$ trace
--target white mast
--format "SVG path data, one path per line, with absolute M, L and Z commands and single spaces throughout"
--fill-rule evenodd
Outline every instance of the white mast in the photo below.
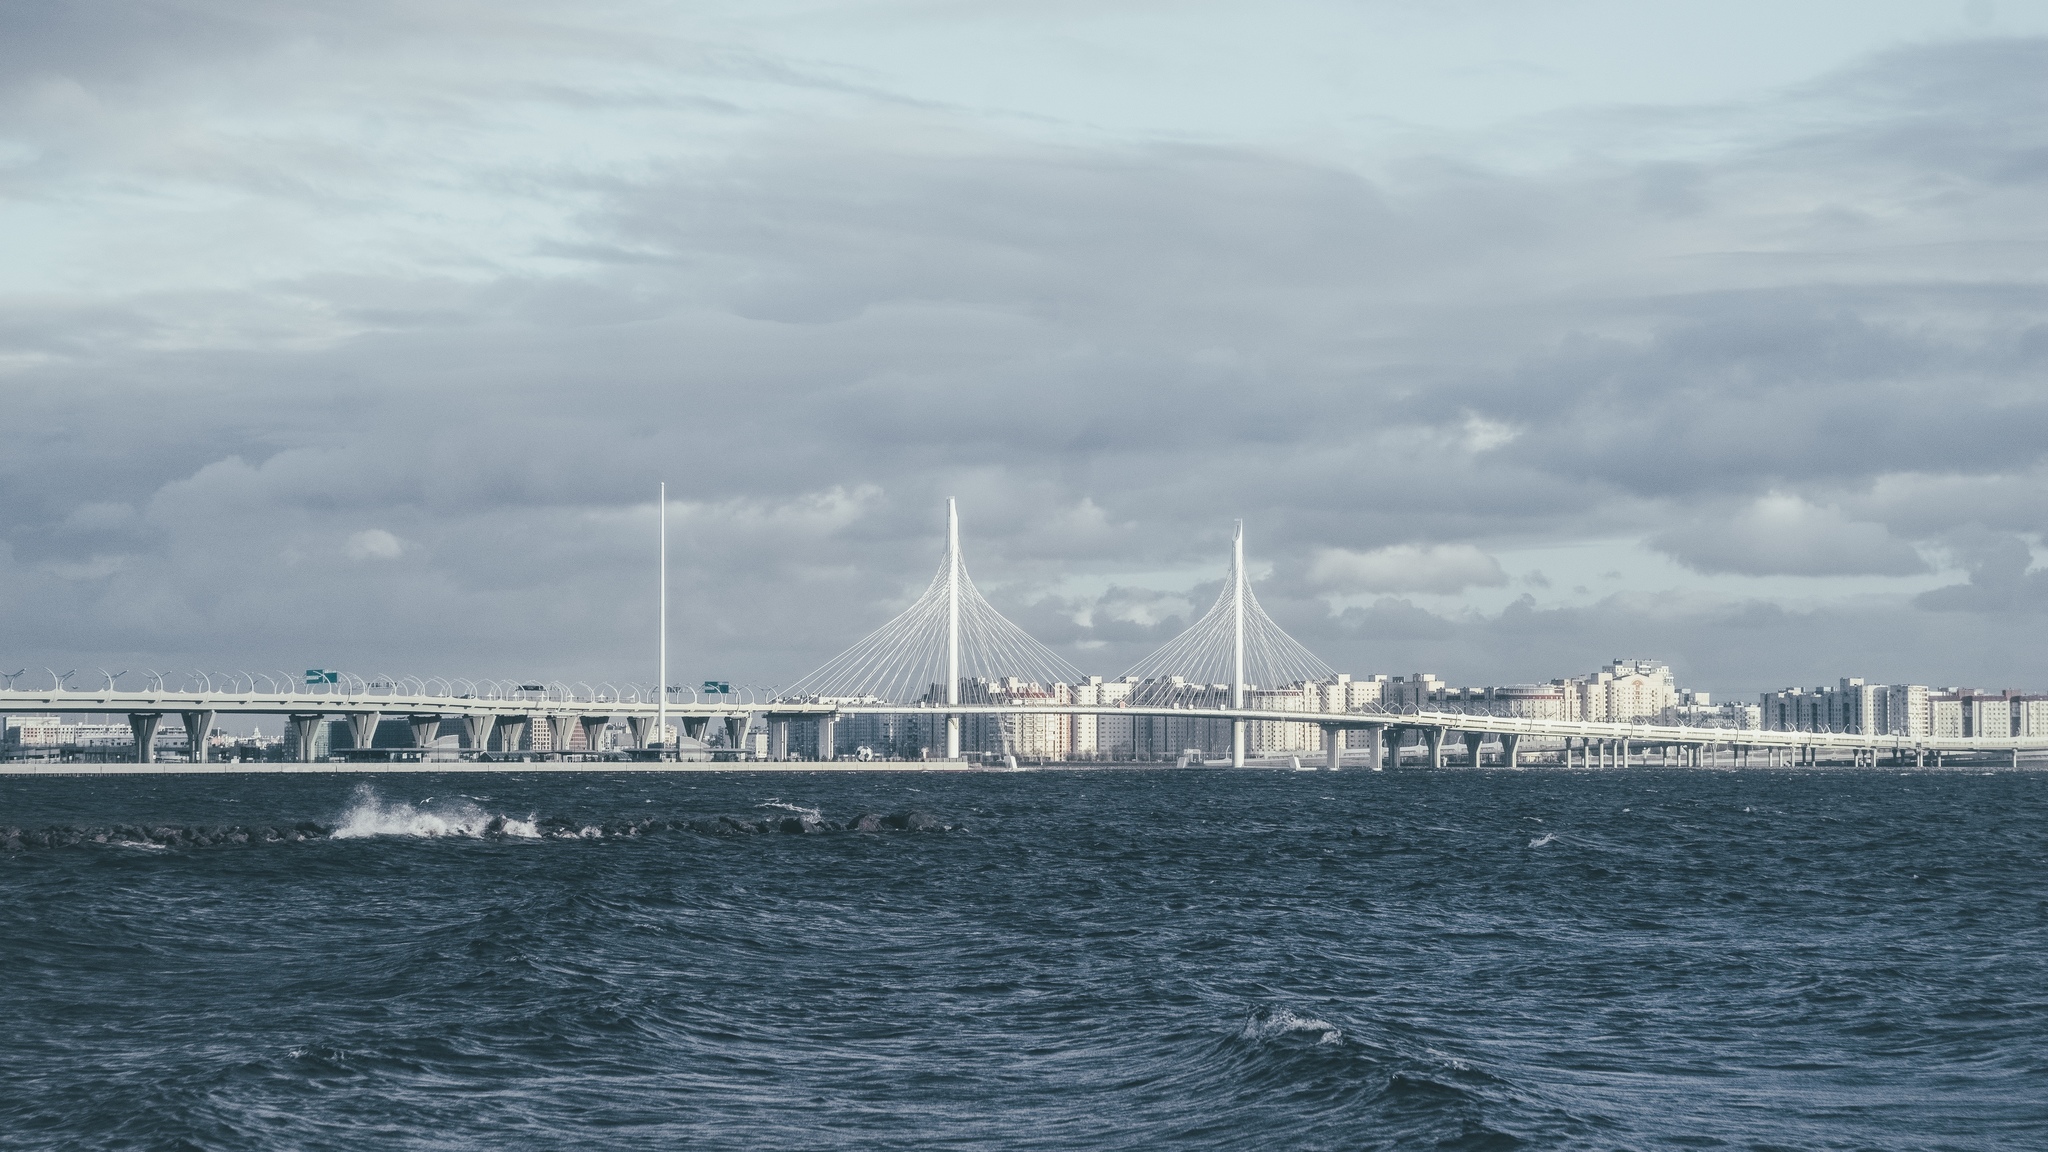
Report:
M 666 508 L 665 481 L 660 484 L 658 505 L 659 525 L 659 572 L 657 714 L 656 739 L 663 749 L 658 755 L 661 759 L 668 759 L 666 709 L 668 689 L 666 671 L 666 601 L 667 595 L 666 572 Z
M 1243 710 L 1245 685 L 1245 619 L 1246 583 L 1244 567 L 1243 522 L 1240 518 L 1236 523 L 1233 548 L 1232 591 L 1234 676 L 1232 685 L 1231 706 L 1234 710 Z M 1232 721 L 1232 762 L 1235 767 L 1244 767 L 1246 753 L 1246 724 L 1241 718 Z
M 957 504 L 953 498 L 948 499 L 948 550 L 947 567 L 948 633 L 946 703 L 950 706 L 959 704 L 959 587 L 960 567 Z M 959 759 L 961 750 L 960 716 L 950 714 L 947 719 L 947 759 Z

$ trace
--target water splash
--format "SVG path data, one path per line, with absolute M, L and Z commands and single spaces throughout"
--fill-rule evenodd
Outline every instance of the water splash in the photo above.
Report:
M 353 839 L 386 836 L 427 838 L 501 836 L 536 839 L 541 835 L 531 814 L 524 820 L 491 814 L 467 801 L 444 808 L 417 807 L 406 803 L 387 804 L 366 784 L 357 786 L 351 805 L 328 835 L 333 839 Z
M 1258 1041 L 1269 1041 L 1298 1034 L 1313 1035 L 1317 1044 L 1337 1044 L 1342 1042 L 1342 1031 L 1335 1025 L 1318 1018 L 1299 1015 L 1284 1007 L 1256 1009 L 1247 1019 L 1239 1034 L 1242 1039 Z

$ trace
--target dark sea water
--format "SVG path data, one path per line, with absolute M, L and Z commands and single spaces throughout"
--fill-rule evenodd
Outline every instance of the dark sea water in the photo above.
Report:
M 0 1147 L 158 1149 L 573 1148 L 1877 1148 L 2048 1149 L 2048 774 L 2020 773 L 1545 771 L 1301 774 L 1191 770 L 1000 774 L 278 776 L 0 781 Z

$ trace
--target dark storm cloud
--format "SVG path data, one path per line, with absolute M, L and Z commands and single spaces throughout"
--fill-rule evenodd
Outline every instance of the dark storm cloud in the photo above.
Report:
M 1681 162 L 1621 154 L 1534 171 L 1436 155 L 1362 168 L 1246 146 L 1042 140 L 937 109 L 861 97 L 833 117 L 721 104 L 747 131 L 713 154 L 677 145 L 643 166 L 505 162 L 461 175 L 462 193 L 567 219 L 495 261 L 292 273 L 237 288 L 14 297 L 0 304 L 0 345 L 12 426 L 34 430 L 0 461 L 10 500 L 0 518 L 7 646 L 27 659 L 310 660 L 366 669 L 591 676 L 648 662 L 653 481 L 671 481 L 679 655 L 702 674 L 785 683 L 906 604 L 936 564 L 942 499 L 960 496 L 975 577 L 1003 607 L 1092 672 L 1117 673 L 1208 606 L 1236 516 L 1249 518 L 1269 610 L 1327 656 L 1356 672 L 1431 668 L 1475 680 L 1549 677 L 1620 655 L 1666 655 L 1710 683 L 1775 682 L 1807 644 L 1847 661 L 1949 663 L 1983 616 L 2040 600 L 2010 545 L 2041 529 L 2048 331 L 2037 269 L 1998 250 L 2039 240 L 2042 44 L 1990 42 L 1897 52 L 1795 93 L 1773 115 L 1717 109 L 1739 142 Z M 226 6 L 149 10 L 173 30 L 93 41 L 90 9 L 23 25 L 24 75 L 94 80 L 107 135 L 151 96 L 147 71 L 209 63 L 218 93 L 257 106 L 235 69 L 309 37 L 332 51 L 323 72 L 401 77 L 388 112 L 431 119 L 445 92 L 390 63 L 419 36 L 459 61 L 462 117 L 496 87 L 571 123 L 592 113 L 581 77 L 548 96 L 548 37 L 534 31 L 503 75 L 446 38 L 452 10 L 422 10 L 356 31 Z M 1923 550 L 1963 556 L 1966 523 L 2005 542 L 1969 554 L 1969 583 L 1906 601 L 1793 610 L 1746 600 L 1657 607 L 1630 600 L 1446 617 L 1397 599 L 1331 616 L 1325 592 L 1499 586 L 1502 543 L 1638 535 L 1703 573 L 1820 575 L 1924 572 Z M 406 183 L 388 156 L 314 133 L 278 146 L 354 188 Z M 220 165 L 204 169 L 223 195 L 290 198 L 273 177 Z M 570 38 L 580 59 L 647 63 L 642 48 L 598 34 Z M 18 96 L 5 112 L 24 139 L 47 135 L 58 114 Z M 77 165 L 151 168 L 116 142 Z M 1133 587 L 1130 570 L 1186 572 L 1172 587 Z M 1860 638 L 1874 626 L 1905 647 L 1896 660 Z M 1101 595 L 1060 590 L 1067 574 L 1100 577 Z M 1458 561 L 1403 575 L 1387 565 L 1404 557 Z M 151 111 L 206 125 L 204 107 Z

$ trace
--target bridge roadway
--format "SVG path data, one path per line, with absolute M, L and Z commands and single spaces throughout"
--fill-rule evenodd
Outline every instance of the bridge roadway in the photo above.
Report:
M 1475 754 L 1483 737 L 1499 737 L 1506 764 L 1515 765 L 1524 739 L 1562 740 L 1565 762 L 1596 766 L 1627 762 L 1633 748 L 1679 748 L 1688 763 L 1700 764 L 1708 750 L 1764 750 L 1774 763 L 1812 762 L 1822 752 L 1842 754 L 1873 765 L 1881 754 L 1925 764 L 1928 755 L 2007 753 L 2015 766 L 2021 752 L 2048 752 L 2048 736 L 1912 737 L 1878 734 L 1749 730 L 1556 720 L 1431 711 L 1333 713 L 1144 705 L 991 705 L 913 706 L 825 702 L 669 703 L 665 711 L 693 739 L 702 738 L 713 721 L 723 724 L 735 744 L 759 714 L 769 722 L 772 759 L 786 759 L 788 724 L 806 720 L 820 725 L 822 755 L 831 757 L 831 726 L 841 716 L 885 714 L 1108 716 L 1315 724 L 1328 735 L 1356 729 L 1369 733 L 1372 763 L 1382 763 L 1385 733 L 1418 733 L 1434 766 L 1444 765 L 1444 744 L 1458 732 Z M 348 721 L 357 745 L 366 746 L 384 716 L 403 716 L 413 724 L 416 745 L 430 744 L 444 719 L 462 721 L 471 748 L 486 748 L 494 732 L 503 732 L 515 746 L 524 724 L 547 723 L 554 748 L 566 748 L 576 727 L 583 728 L 588 746 L 613 719 L 625 719 L 637 748 L 645 748 L 660 706 L 652 701 L 319 692 L 0 690 L 0 714 L 127 714 L 144 762 L 153 759 L 153 737 L 163 714 L 181 715 L 190 730 L 207 731 L 218 714 L 262 714 L 288 717 L 298 760 L 311 760 L 318 722 L 336 716 Z M 1324 739 L 1326 761 L 1335 768 L 1343 752 L 1342 740 Z

